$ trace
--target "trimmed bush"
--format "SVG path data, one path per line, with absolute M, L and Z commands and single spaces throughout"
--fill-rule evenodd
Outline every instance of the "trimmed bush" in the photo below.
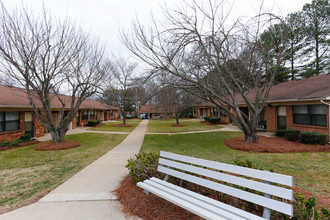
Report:
M 126 119 L 134 119 L 134 116 L 128 115 L 127 114 Z
M 216 123 L 220 121 L 222 119 L 218 117 L 213 117 L 215 118 L 211 118 L 207 121 L 211 123 Z
M 301 143 L 310 144 L 315 144 L 324 145 L 328 143 L 328 136 L 324 134 L 322 134 L 315 132 L 301 132 L 299 136 L 299 140 Z
M 285 132 L 284 136 L 290 141 L 297 141 L 299 138 L 300 131 L 298 130 L 292 129 L 288 129 L 290 130 L 285 130 Z
M 7 141 L 0 143 L 0 147 L 8 147 L 17 146 L 19 143 L 24 142 L 22 140 L 18 139 L 15 140 Z
M 156 152 L 148 153 L 143 152 L 136 155 L 134 156 L 136 157 L 128 160 L 128 164 L 126 166 L 129 170 L 129 176 L 137 182 L 143 181 L 152 177 L 164 178 L 163 177 L 164 175 L 159 173 L 157 170 L 158 162 L 159 158 L 159 154 L 155 153 Z
M 276 136 L 281 137 L 285 137 L 286 130 L 285 130 L 280 129 L 276 130 Z
M 210 121 L 208 120 L 212 117 L 208 116 L 204 116 L 204 120 L 206 121 Z
M 27 134 L 23 135 L 20 137 L 20 140 L 24 141 L 28 141 L 31 140 L 31 135 Z
M 85 125 L 92 127 L 96 126 L 97 125 L 101 122 L 100 120 L 96 120 L 94 121 L 87 121 L 89 122 Z

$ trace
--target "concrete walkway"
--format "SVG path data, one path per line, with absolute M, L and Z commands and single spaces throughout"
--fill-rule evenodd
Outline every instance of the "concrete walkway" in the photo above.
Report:
M 92 220 L 106 220 L 113 219 L 115 220 L 126 219 L 124 215 L 120 210 L 120 203 L 116 200 L 116 196 L 113 192 L 118 186 L 123 177 L 129 173 L 126 167 L 127 160 L 137 154 L 141 148 L 149 120 L 143 120 L 121 143 L 103 156 L 85 168 L 41 199 L 36 203 L 23 207 L 0 216 L 0 220 Z

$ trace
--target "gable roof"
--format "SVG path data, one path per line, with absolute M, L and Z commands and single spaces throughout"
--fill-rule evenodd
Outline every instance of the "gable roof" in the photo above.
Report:
M 322 75 L 314 76 L 309 78 L 305 78 L 295 81 L 291 81 L 279 84 L 272 87 L 269 94 L 268 102 L 273 101 L 271 102 L 277 101 L 288 100 L 286 101 L 295 100 L 305 100 L 330 98 L 330 74 L 324 74 Z
M 27 95 L 24 89 L 15 87 L 0 85 L 0 107 L 6 107 L 27 108 L 31 108 L 31 105 L 27 97 Z M 87 99 L 83 101 L 79 108 L 80 109 L 100 109 L 104 110 L 113 109 L 118 109 L 118 108 L 108 105 L 102 103 L 95 100 Z M 58 98 L 54 97 L 51 101 L 51 107 L 54 108 L 61 108 L 61 104 Z M 65 102 L 66 108 L 70 108 L 71 104 L 71 97 L 69 96 L 61 95 L 61 99 Z M 41 108 L 41 103 L 36 102 L 37 106 Z
M 161 106 L 157 105 L 142 105 L 140 111 L 140 113 L 144 114 L 147 113 L 166 113 L 165 109 Z
M 285 102 L 294 102 L 316 100 L 330 100 L 330 74 L 321 74 L 323 75 L 314 76 L 309 78 L 305 78 L 298 80 L 281 83 L 276 85 L 272 86 L 268 96 L 267 103 Z M 195 104 L 194 107 L 214 107 L 215 105 L 210 102 L 206 102 L 201 104 Z M 238 94 L 236 96 L 238 104 L 244 105 L 246 104 L 242 96 Z M 248 96 L 250 100 L 254 100 L 254 90 L 250 90 Z

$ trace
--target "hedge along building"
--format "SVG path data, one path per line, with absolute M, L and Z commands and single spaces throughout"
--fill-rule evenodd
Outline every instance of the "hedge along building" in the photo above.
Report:
M 22 135 L 29 134 L 33 137 L 39 137 L 44 136 L 47 131 L 43 125 L 34 114 L 24 89 L 13 87 L 0 85 L 0 142 L 16 139 Z M 76 116 L 70 124 L 68 129 L 74 129 L 80 126 L 85 126 L 89 120 L 99 120 L 106 121 L 118 118 L 118 108 L 107 105 L 94 100 L 85 100 L 80 106 L 79 110 Z M 60 112 L 61 106 L 58 99 L 52 99 L 51 104 L 54 121 L 58 123 L 60 118 Z M 69 103 L 65 106 L 70 106 L 71 97 L 67 96 L 63 96 L 62 99 Z M 69 111 L 69 107 L 64 110 Z M 41 107 L 39 112 L 42 112 Z
M 330 137 L 329 121 L 330 109 L 330 74 L 324 74 L 308 78 L 304 78 L 300 80 L 287 82 L 278 84 L 272 87 L 269 94 L 265 107 L 261 113 L 259 119 L 261 121 L 266 121 L 266 130 L 270 132 L 274 132 L 278 129 L 297 129 L 303 131 L 311 131 L 326 134 Z M 209 116 L 213 117 L 218 115 L 214 114 L 215 105 L 211 103 L 206 103 L 196 106 L 196 112 L 195 117 L 199 118 L 201 116 Z M 241 111 L 245 113 L 249 118 L 249 112 L 243 99 L 244 98 L 238 96 L 237 99 Z M 253 91 L 250 91 L 252 98 L 253 96 Z

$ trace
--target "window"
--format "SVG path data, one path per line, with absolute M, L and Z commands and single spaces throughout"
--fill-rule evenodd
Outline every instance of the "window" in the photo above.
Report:
M 94 111 L 89 111 L 89 119 L 94 119 Z
M 298 106 L 293 106 L 293 113 L 294 123 L 296 124 L 313 125 L 318 126 L 322 126 L 326 127 L 327 125 L 327 119 L 326 106 L 324 105 L 300 105 Z
M 0 112 L 0 132 L 9 131 L 18 130 L 19 128 L 19 116 L 18 112 Z
M 83 111 L 82 114 L 82 120 L 87 120 L 88 118 L 88 111 Z
M 97 121 L 98 117 L 98 111 L 95 111 L 95 118 Z
M 215 108 L 214 107 L 213 112 L 214 116 L 219 116 L 219 113 L 217 109 Z

